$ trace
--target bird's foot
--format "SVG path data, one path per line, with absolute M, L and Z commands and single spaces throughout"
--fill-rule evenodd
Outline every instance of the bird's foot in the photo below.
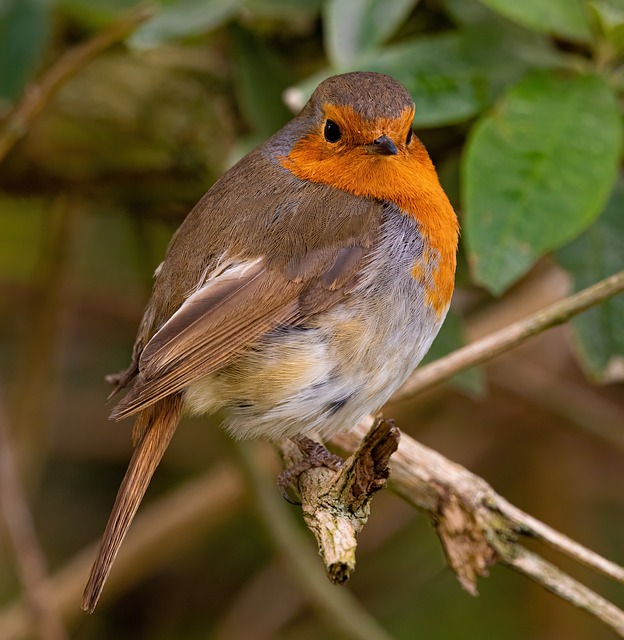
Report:
M 313 468 L 322 467 L 326 467 L 334 471 L 338 471 L 344 464 L 344 460 L 339 456 L 332 453 L 322 444 L 311 439 L 305 436 L 298 436 L 291 439 L 297 446 L 305 457 L 301 461 L 283 470 L 278 477 L 278 486 L 283 497 L 292 504 L 301 504 L 292 499 L 289 490 L 301 474 Z

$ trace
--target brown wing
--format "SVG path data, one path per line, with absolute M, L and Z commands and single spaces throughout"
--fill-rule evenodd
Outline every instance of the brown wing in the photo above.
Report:
M 297 318 L 299 309 L 297 300 L 301 285 L 290 282 L 278 273 L 268 271 L 260 260 L 254 263 L 238 265 L 210 281 L 196 293 L 191 295 L 145 346 L 139 360 L 139 374 L 133 388 L 112 412 L 111 417 L 118 419 L 126 417 L 183 388 L 193 381 L 219 369 L 260 336 L 280 324 L 288 324 Z
M 330 307 L 347 295 L 379 232 L 383 208 L 379 202 L 366 198 L 359 198 L 324 185 L 302 182 L 281 168 L 268 163 L 259 152 L 254 152 L 219 180 L 189 215 L 171 241 L 138 334 L 131 366 L 126 373 L 113 379 L 120 389 L 136 377 L 133 388 L 113 411 L 111 417 L 119 419 L 132 414 L 183 388 L 193 381 L 221 368 L 266 332 L 279 325 L 299 323 L 308 317 Z M 206 281 L 206 274 L 216 270 L 224 256 L 237 265 Z M 245 179 L 253 172 L 260 189 L 250 190 Z

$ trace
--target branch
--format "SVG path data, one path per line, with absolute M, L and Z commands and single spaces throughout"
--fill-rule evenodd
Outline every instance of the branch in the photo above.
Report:
M 508 561 L 508 565 L 539 583 L 552 593 L 595 616 L 614 629 L 620 636 L 624 638 L 624 613 L 618 608 L 559 569 L 536 554 L 519 545 L 515 545 L 512 556 Z
M 66 640 L 68 637 L 58 614 L 52 603 L 51 591 L 46 574 L 44 555 L 38 542 L 32 518 L 24 491 L 20 482 L 7 418 L 3 402 L 0 401 L 0 505 L 12 545 L 32 622 L 41 640 Z
M 390 402 L 394 403 L 403 401 L 448 379 L 460 372 L 491 359 L 525 342 L 530 338 L 550 328 L 564 323 L 580 313 L 624 291 L 624 271 L 620 271 L 594 285 L 549 306 L 519 321 L 513 323 L 452 353 L 416 370 L 403 386 L 391 397 Z
M 404 435 L 391 464 L 393 489 L 414 506 L 429 515 L 441 540 L 448 562 L 465 590 L 475 595 L 477 578 L 488 574 L 489 567 L 499 562 L 518 570 L 571 603 L 588 611 L 624 637 L 624 612 L 521 545 L 519 539 L 529 537 L 550 545 L 566 555 L 624 584 L 624 569 L 607 560 L 516 508 L 502 498 L 482 479 Z M 624 291 L 624 270 L 584 290 L 504 328 L 417 371 L 391 401 L 399 401 L 430 387 L 473 365 L 483 362 L 516 346 L 548 328 L 562 323 L 586 309 Z M 327 559 L 335 546 L 331 535 L 319 535 L 318 531 L 323 529 L 342 537 L 342 514 L 350 511 L 348 498 L 340 492 L 326 489 L 341 484 L 340 473 L 324 469 L 322 482 L 315 485 L 303 476 L 302 500 L 307 524 L 315 533 L 331 579 L 331 565 Z M 336 437 L 331 441 L 348 452 L 360 451 L 362 443 L 375 436 L 374 419 L 370 416 L 351 432 Z M 308 505 L 320 502 L 324 503 L 320 517 L 315 510 L 311 519 Z M 355 552 L 355 533 L 346 557 L 349 561 Z
M 428 513 L 445 539 L 446 550 L 452 557 L 464 585 L 470 588 L 477 576 L 485 572 L 492 562 L 502 562 L 525 574 L 572 603 L 589 611 L 624 637 L 624 613 L 521 546 L 518 540 L 525 536 L 534 538 L 623 583 L 624 570 L 514 507 L 497 495 L 486 482 L 446 458 L 403 435 L 397 452 L 392 459 L 392 488 L 414 506 Z M 234 470 L 224 468 L 191 482 L 142 511 L 128 535 L 108 584 L 108 596 L 128 587 L 179 547 L 200 536 L 205 529 L 215 525 L 240 503 L 243 488 Z M 72 559 L 49 579 L 52 602 L 64 619 L 68 620 L 80 614 L 77 605 L 95 551 L 95 543 Z M 558 323 L 552 320 L 552 309 L 563 309 L 568 318 L 586 308 L 622 291 L 624 276 L 620 273 L 511 327 L 521 325 L 534 318 L 543 318 L 543 329 Z M 22 601 L 17 601 L 0 611 L 0 637 L 4 640 L 17 640 L 33 628 Z M 351 432 L 333 441 L 349 453 L 355 451 L 373 422 L 372 418 Z M 314 558 L 299 562 L 294 546 L 288 551 L 302 582 L 318 563 Z M 481 360 L 476 360 L 441 375 L 440 381 Z M 334 604 L 339 603 L 339 591 L 331 589 Z M 471 348 L 491 341 L 491 337 L 475 342 Z M 263 505 L 269 519 L 272 512 Z M 506 335 L 506 330 L 491 335 Z M 320 599 L 328 596 L 315 594 Z M 311 590 L 322 588 L 317 584 Z
M 389 474 L 388 463 L 391 455 L 397 450 L 400 434 L 393 422 L 380 419 L 376 422 L 353 454 L 336 473 L 325 467 L 317 467 L 308 470 L 298 476 L 298 487 L 300 492 L 304 520 L 316 538 L 328 578 L 335 584 L 344 584 L 355 569 L 355 555 L 358 535 L 368 520 L 372 495 L 385 486 Z M 302 457 L 300 450 L 290 439 L 279 444 L 287 468 L 295 468 L 300 464 Z
M 593 552 L 513 506 L 500 496 L 482 479 L 402 433 L 398 450 L 391 459 L 391 488 L 416 508 L 426 512 L 432 520 L 441 539 L 449 564 L 457 575 L 461 585 L 470 593 L 476 594 L 476 581 L 478 577 L 487 575 L 489 567 L 498 562 L 514 568 L 571 603 L 586 610 L 624 637 L 624 612 L 548 563 L 537 555 L 526 550 L 519 541 L 524 538 L 543 542 L 575 560 L 624 584 L 624 569 Z M 335 437 L 332 442 L 347 452 L 354 451 L 373 423 L 370 417 L 351 432 Z
M 249 487 L 255 496 L 259 514 L 275 543 L 275 548 L 281 551 L 287 559 L 287 566 L 295 580 L 310 602 L 331 627 L 337 630 L 341 637 L 351 638 L 355 640 L 390 640 L 388 634 L 362 605 L 346 590 L 338 590 L 328 582 L 318 563 L 318 557 L 308 543 L 293 517 L 288 513 L 287 505 L 280 497 L 273 482 L 269 480 L 266 472 L 258 462 L 254 444 L 247 442 L 239 442 L 238 446 L 243 465 L 248 475 Z M 316 471 L 329 471 L 320 467 L 306 472 L 302 477 L 314 475 Z
M 8 117 L 3 129 L 0 133 L 0 163 L 18 140 L 25 136 L 34 121 L 61 87 L 85 67 L 103 51 L 125 38 L 138 26 L 153 15 L 153 10 L 149 8 L 140 8 L 86 42 L 75 47 L 65 53 L 43 77 L 39 83 L 28 87 L 22 99 Z

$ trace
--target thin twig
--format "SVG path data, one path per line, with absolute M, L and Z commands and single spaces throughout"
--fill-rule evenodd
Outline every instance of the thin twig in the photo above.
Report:
M 579 562 L 619 582 L 624 585 L 624 568 L 615 564 L 556 530 L 519 509 L 498 495 L 497 505 L 503 515 L 518 528 L 529 527 L 532 537 L 573 558 Z
M 459 497 L 458 507 L 472 510 L 478 517 L 475 521 L 489 541 L 528 534 L 561 550 L 568 555 L 621 581 L 624 570 L 517 509 L 498 496 L 485 481 L 433 451 L 403 435 L 399 449 L 391 461 L 393 488 L 406 500 L 435 519 L 449 503 L 449 495 Z M 149 540 L 166 540 L 168 550 L 172 540 L 178 541 L 178 535 L 189 530 L 189 523 L 197 523 L 198 513 L 205 510 L 212 516 L 220 510 L 206 495 L 206 489 L 195 492 L 194 499 L 186 500 L 185 517 L 174 522 L 176 510 L 171 508 L 163 501 L 144 511 L 129 534 L 109 584 L 109 593 L 124 583 L 127 568 L 134 566 L 135 556 L 142 557 L 142 572 L 153 565 L 154 557 L 163 557 L 162 543 L 156 555 Z M 512 326 L 522 325 L 536 318 L 540 328 L 521 332 L 522 340 L 562 321 L 560 313 L 572 315 L 617 293 L 623 289 L 624 274 L 620 273 L 529 318 Z M 50 582 L 53 601 L 66 620 L 78 614 L 77 602 L 95 550 L 90 549 L 71 560 Z M 31 626 L 22 603 L 17 602 L 0 613 L 0 637 L 7 640 L 20 639 Z M 355 450 L 373 422 L 372 417 L 350 433 L 334 440 L 347 451 Z M 319 582 L 309 587 L 328 612 L 334 605 L 339 612 L 349 611 L 353 603 L 343 608 L 337 591 L 328 584 L 330 602 L 325 603 L 326 597 Z M 592 598 L 579 602 L 570 594 L 560 593 L 563 597 L 588 610 L 599 619 L 617 630 L 619 622 L 613 618 L 613 609 L 606 613 L 592 605 Z M 302 561 L 293 549 L 292 561 L 297 563 L 296 569 L 302 582 L 315 571 L 325 579 L 315 556 Z M 262 506 L 269 520 L 274 520 L 275 504 L 264 495 Z M 457 371 L 482 360 L 476 359 L 467 364 L 464 359 L 457 369 L 449 372 L 447 366 L 438 380 L 445 379 Z M 525 566 L 525 574 L 534 573 L 536 579 L 549 588 L 549 578 Z M 522 570 L 512 555 L 504 557 L 498 548 L 499 560 Z M 219 481 L 216 491 L 225 491 L 225 505 L 232 505 L 226 483 Z M 503 331 L 493 335 L 502 335 L 504 343 L 510 348 Z M 264 490 L 276 497 L 272 486 Z M 491 347 L 492 335 L 484 342 Z M 494 344 L 495 353 L 504 351 Z M 474 346 L 485 341 L 477 341 Z
M 257 460 L 257 451 L 253 443 L 243 442 L 238 444 L 242 463 L 249 477 L 249 485 L 254 494 L 258 510 L 270 534 L 274 538 L 276 548 L 282 551 L 288 558 L 288 568 L 292 570 L 293 577 L 323 618 L 344 637 L 361 640 L 389 640 L 389 636 L 370 613 L 346 590 L 339 590 L 327 580 L 319 562 L 318 557 L 288 511 L 289 507 L 280 497 L 273 482 L 269 480 L 267 474 Z
M 0 134 L 0 163 L 19 139 L 25 136 L 36 118 L 62 86 L 84 68 L 103 51 L 126 37 L 138 26 L 154 14 L 154 10 L 150 8 L 139 8 L 88 41 L 66 52 L 43 77 L 38 83 L 28 87 L 22 99 L 8 117 Z
M 68 637 L 52 600 L 50 586 L 47 578 L 44 555 L 38 541 L 25 493 L 21 485 L 15 459 L 11 433 L 3 401 L 0 396 L 0 505 L 18 566 L 18 572 L 20 576 L 32 622 L 41 640 L 66 640 Z
M 525 342 L 530 338 L 550 328 L 564 323 L 580 313 L 624 291 L 624 271 L 620 271 L 596 284 L 551 305 L 519 321 L 513 323 L 448 355 L 418 369 L 393 396 L 390 401 L 394 403 L 405 400 L 446 380 L 458 373 L 497 356 Z
M 624 637 L 624 613 L 620 609 L 536 554 L 517 544 L 507 564 L 521 573 L 532 579 L 559 597 L 597 617 L 610 626 L 622 637 Z

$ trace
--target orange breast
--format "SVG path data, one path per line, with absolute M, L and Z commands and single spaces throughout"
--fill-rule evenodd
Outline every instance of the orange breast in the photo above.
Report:
M 446 309 L 451 300 L 454 284 L 459 227 L 456 215 L 440 184 L 434 167 L 424 146 L 415 138 L 408 147 L 402 144 L 397 155 L 387 156 L 369 154 L 362 146 L 354 145 L 330 148 L 318 132 L 313 132 L 295 144 L 288 156 L 280 158 L 281 165 L 301 179 L 330 185 L 358 196 L 393 202 L 406 214 L 415 218 L 429 247 L 422 264 L 414 264 L 412 274 L 415 279 L 421 279 L 431 263 L 435 263 L 433 269 L 433 284 L 427 285 L 426 299 L 439 315 Z M 361 118 L 359 122 L 350 122 L 349 126 L 371 140 L 385 132 L 392 137 L 393 130 L 400 125 L 395 121 L 369 123 Z M 337 119 L 337 115 L 327 113 L 328 117 Z M 350 119 L 358 120 L 354 111 Z M 345 106 L 340 110 L 344 118 Z

